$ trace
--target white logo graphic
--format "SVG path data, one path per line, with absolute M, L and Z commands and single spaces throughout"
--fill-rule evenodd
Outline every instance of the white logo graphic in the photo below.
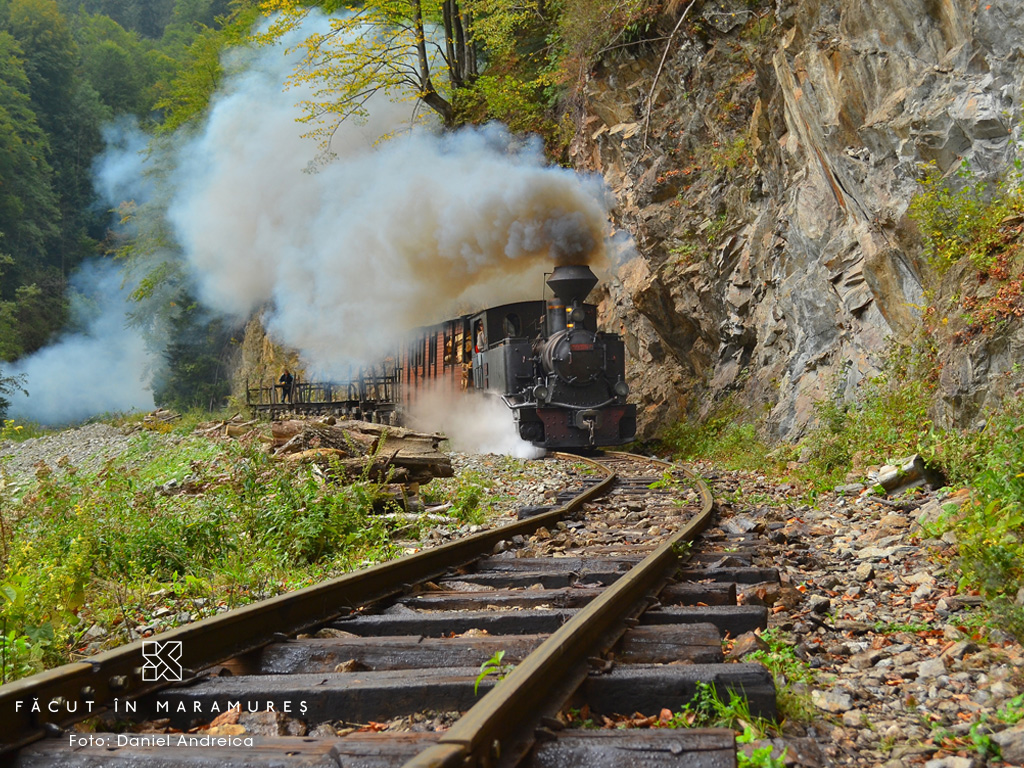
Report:
M 142 668 L 142 680 L 148 682 L 163 681 L 182 681 L 183 671 L 181 662 L 182 656 L 182 641 L 143 641 L 143 655 L 145 662 Z

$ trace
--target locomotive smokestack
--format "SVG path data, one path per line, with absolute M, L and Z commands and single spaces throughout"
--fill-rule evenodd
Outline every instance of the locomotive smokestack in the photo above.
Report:
M 588 265 L 567 265 L 556 267 L 547 283 L 557 297 L 562 301 L 564 306 L 570 307 L 583 302 L 590 292 L 598 282 L 598 278 L 594 274 Z

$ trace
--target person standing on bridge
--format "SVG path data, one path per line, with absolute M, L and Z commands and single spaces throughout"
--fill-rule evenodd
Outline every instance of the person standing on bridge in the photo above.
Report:
M 279 385 L 281 389 L 281 399 L 282 403 L 293 403 L 292 395 L 294 383 L 294 377 L 286 368 L 279 380 Z

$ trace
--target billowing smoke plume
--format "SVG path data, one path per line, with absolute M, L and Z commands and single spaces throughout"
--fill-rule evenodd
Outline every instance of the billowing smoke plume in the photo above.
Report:
M 377 363 L 410 329 L 483 306 L 540 297 L 543 272 L 560 263 L 603 263 L 609 200 L 600 180 L 546 165 L 540 141 L 516 139 L 498 124 L 441 135 L 423 128 L 377 143 L 407 126 L 413 105 L 373 97 L 368 121 L 344 123 L 332 140 L 333 162 L 314 164 L 320 149 L 303 134 L 298 103 L 311 94 L 282 87 L 296 61 L 284 52 L 293 39 L 282 46 L 231 50 L 224 64 L 230 73 L 201 128 L 141 155 L 137 134 L 121 124 L 110 131 L 108 152 L 98 167 L 97 187 L 113 209 L 124 199 L 144 200 L 153 192 L 146 168 L 175 168 L 160 191 L 168 196 L 167 216 L 194 290 L 208 310 L 239 318 L 265 306 L 268 331 L 276 341 L 299 350 L 308 370 L 324 376 L 340 375 L 353 364 Z M 124 331 L 124 304 L 116 299 L 90 331 L 63 340 L 25 363 L 31 397 L 13 408 L 15 414 L 52 423 L 105 411 L 151 406 L 149 394 L 140 383 L 140 374 L 151 362 L 138 339 Z M 69 410 L 45 393 L 51 385 L 76 406 Z M 69 381 L 88 388 L 69 396 Z M 108 282 L 112 297 L 122 295 Z
M 338 158 L 314 172 L 307 171 L 317 147 L 302 137 L 295 103 L 303 94 L 280 88 L 292 64 L 276 49 L 265 50 L 249 70 L 229 80 L 201 133 L 183 150 L 170 218 L 199 285 L 201 300 L 219 311 L 241 316 L 270 303 L 268 329 L 276 340 L 299 349 L 306 364 L 329 374 L 344 364 L 373 362 L 410 328 L 441 320 L 454 309 L 538 297 L 542 273 L 557 263 L 581 263 L 603 259 L 607 203 L 600 181 L 546 165 L 539 141 L 517 141 L 497 125 L 439 136 L 422 129 L 373 146 L 372 139 L 396 130 L 411 108 L 375 99 L 369 124 L 344 123 L 331 142 Z
M 10 414 L 13 418 L 49 424 L 61 424 L 81 420 L 104 412 L 125 412 L 135 409 L 153 409 L 153 398 L 146 382 L 154 358 L 138 334 L 126 327 L 127 294 L 117 267 L 110 262 L 97 261 L 84 265 L 72 279 L 72 313 L 84 330 L 65 335 L 55 343 L 10 367 L 10 373 L 25 375 L 29 397 L 19 393 L 11 396 Z
M 520 438 L 507 407 L 499 399 L 480 394 L 458 394 L 438 389 L 420 396 L 409 414 L 411 426 L 419 430 L 443 432 L 448 438 L 454 450 L 469 453 L 491 453 L 524 458 L 537 458 L 543 456 L 545 452 Z

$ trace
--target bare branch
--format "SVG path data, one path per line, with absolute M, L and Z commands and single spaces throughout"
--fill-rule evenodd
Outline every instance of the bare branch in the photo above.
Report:
M 674 38 L 686 17 L 695 4 L 696 0 L 692 0 L 681 15 L 668 39 L 651 87 L 649 92 L 644 124 L 644 137 L 642 146 L 645 151 L 648 146 L 648 140 L 651 114 L 653 107 L 654 94 L 662 71 Z

